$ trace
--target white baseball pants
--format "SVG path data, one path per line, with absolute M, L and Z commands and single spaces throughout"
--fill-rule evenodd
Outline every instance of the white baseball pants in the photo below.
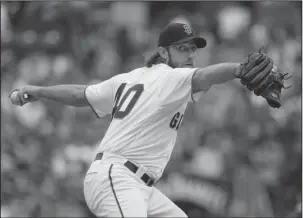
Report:
M 140 178 L 140 175 L 135 174 L 122 164 L 126 161 L 122 157 L 109 160 L 105 159 L 94 161 L 90 167 L 84 179 L 84 194 L 87 205 L 91 211 L 93 213 L 98 217 L 187 217 L 187 215 L 169 199 L 156 188 L 147 186 Z

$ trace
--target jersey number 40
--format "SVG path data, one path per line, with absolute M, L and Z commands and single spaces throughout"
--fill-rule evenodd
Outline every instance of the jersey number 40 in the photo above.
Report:
M 129 114 L 138 100 L 144 90 L 144 85 L 142 84 L 137 84 L 128 89 L 126 93 L 125 93 L 123 97 L 121 96 L 125 88 L 126 84 L 127 83 L 122 83 L 119 87 L 116 94 L 114 107 L 112 113 L 112 119 L 114 118 L 118 119 L 122 119 Z

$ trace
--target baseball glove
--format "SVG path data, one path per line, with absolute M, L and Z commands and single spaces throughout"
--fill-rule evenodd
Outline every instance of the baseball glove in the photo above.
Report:
M 261 96 L 265 98 L 270 106 L 274 108 L 279 108 L 282 104 L 280 99 L 281 93 L 282 88 L 290 88 L 284 86 L 284 81 L 291 77 L 285 78 L 288 73 L 284 74 L 278 71 L 277 66 L 274 65 L 272 59 L 265 54 L 262 47 L 258 52 L 253 52 L 248 55 L 240 64 L 240 66 L 235 73 L 236 77 L 240 79 L 241 83 L 246 86 L 249 90 L 254 92 L 257 96 Z

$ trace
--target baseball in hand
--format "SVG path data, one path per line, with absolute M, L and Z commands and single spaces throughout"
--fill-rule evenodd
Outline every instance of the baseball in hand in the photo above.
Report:
M 14 105 L 22 105 L 22 104 L 19 97 L 19 93 L 17 90 L 13 92 L 10 97 L 11 100 Z M 28 97 L 28 96 L 25 92 L 24 97 L 26 100 Z

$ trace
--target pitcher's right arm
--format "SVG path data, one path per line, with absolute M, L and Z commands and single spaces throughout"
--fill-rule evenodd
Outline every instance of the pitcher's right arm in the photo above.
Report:
M 89 106 L 88 102 L 85 97 L 85 93 L 86 85 L 58 85 L 45 87 L 41 86 L 26 85 L 26 86 L 20 89 L 13 90 L 12 93 L 15 91 L 18 91 L 17 95 L 14 96 L 15 98 L 19 98 L 19 105 L 23 105 L 30 102 L 34 102 L 39 100 L 43 98 L 54 101 L 62 103 L 68 105 L 78 107 L 82 107 Z M 13 96 L 10 96 L 12 101 L 15 101 L 15 99 L 12 99 Z
M 61 103 L 67 105 L 77 107 L 86 107 L 90 106 L 98 117 L 102 117 L 112 112 L 112 110 L 114 99 L 115 81 L 115 77 L 112 78 L 97 84 L 87 85 L 58 85 L 45 87 L 41 86 L 34 86 L 28 85 L 24 87 L 19 90 L 17 88 L 18 94 L 16 95 L 10 95 L 12 103 L 23 106 L 24 104 L 37 101 L 41 99 L 46 99 Z M 14 98 L 18 98 L 17 104 Z

